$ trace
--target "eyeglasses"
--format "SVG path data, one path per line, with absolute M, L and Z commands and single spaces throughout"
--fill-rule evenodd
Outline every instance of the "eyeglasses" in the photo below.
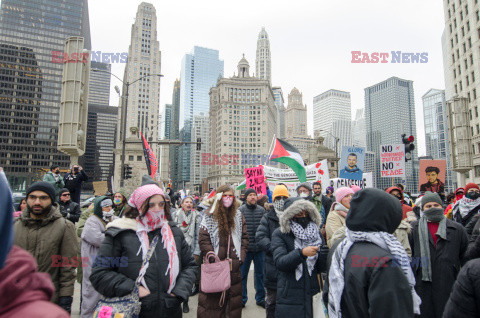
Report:
M 234 198 L 236 196 L 232 195 L 222 195 L 222 198 L 226 197 L 230 198 Z
M 34 201 L 36 201 L 38 199 L 41 201 L 46 201 L 51 198 L 48 196 L 38 196 L 38 197 L 34 195 L 28 195 L 28 199 Z
M 69 198 L 70 194 L 62 194 L 61 196 L 63 197 L 67 197 L 68 196 Z

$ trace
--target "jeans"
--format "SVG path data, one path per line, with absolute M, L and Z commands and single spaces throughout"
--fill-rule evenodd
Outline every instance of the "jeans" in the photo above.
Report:
M 265 290 L 263 281 L 264 261 L 264 251 L 260 252 L 246 252 L 246 258 L 241 268 L 242 278 L 242 284 L 243 302 L 245 305 L 248 299 L 247 292 L 247 285 L 248 275 L 250 266 L 253 259 L 254 265 L 254 283 L 256 292 L 255 297 L 257 303 L 265 302 Z
M 271 289 L 267 288 L 266 299 L 266 317 L 269 318 L 275 318 L 276 300 L 277 289 Z

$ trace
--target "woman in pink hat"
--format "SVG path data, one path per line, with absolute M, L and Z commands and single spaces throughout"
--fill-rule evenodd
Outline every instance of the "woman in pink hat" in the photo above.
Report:
M 138 291 L 141 302 L 140 317 L 182 317 L 181 303 L 188 298 L 194 284 L 197 267 L 189 246 L 182 232 L 175 223 L 171 222 L 170 207 L 166 202 L 164 193 L 157 185 L 149 184 L 135 189 L 128 202 L 129 207 L 125 211 L 125 217 L 115 220 L 107 225 L 104 241 L 100 247 L 90 278 L 92 284 L 97 291 L 106 297 L 116 297 L 125 296 L 133 291 L 138 277 L 140 284 Z M 142 267 L 143 262 L 152 244 L 156 244 L 154 251 L 149 261 Z
M 335 193 L 336 201 L 332 204 L 330 212 L 327 217 L 325 230 L 326 229 L 327 244 L 330 249 L 331 247 L 331 240 L 334 233 L 340 228 L 344 226 L 347 214 L 350 207 L 351 196 L 352 197 L 354 193 L 354 189 L 347 187 L 342 187 L 337 189 Z

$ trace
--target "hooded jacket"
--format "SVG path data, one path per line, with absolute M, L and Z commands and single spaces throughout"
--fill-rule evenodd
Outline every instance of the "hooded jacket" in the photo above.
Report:
M 407 213 L 414 210 L 413 209 L 413 208 L 405 203 L 404 200 L 404 195 L 402 190 L 398 187 L 394 187 L 387 188 L 386 192 L 390 195 L 392 191 L 397 190 L 401 193 L 402 198 L 401 202 L 402 206 L 402 219 L 408 218 L 407 217 Z
M 68 220 L 75 224 L 79 219 L 81 215 L 81 212 L 79 204 L 70 200 L 66 202 L 65 203 L 59 200 L 58 202 L 60 209 L 60 213 Z
M 248 235 L 249 239 L 248 252 L 255 253 L 263 250 L 257 245 L 256 236 L 257 229 L 259 226 L 262 218 L 266 212 L 264 208 L 263 208 L 257 204 L 251 205 L 246 202 L 238 209 L 242 212 L 246 222 Z
M 34 257 L 38 265 L 38 271 L 49 273 L 55 288 L 55 293 L 52 301 L 57 302 L 59 297 L 66 296 L 73 296 L 75 277 L 75 269 L 78 265 L 78 243 L 74 224 L 62 217 L 59 211 L 58 203 L 54 203 L 51 209 L 45 217 L 41 219 L 34 219 L 30 217 L 30 213 L 28 208 L 23 212 L 14 224 L 14 240 L 15 244 L 31 253 Z
M 43 180 L 43 181 L 47 182 L 53 185 L 55 189 L 55 192 L 56 196 L 55 200 L 58 201 L 59 197 L 59 193 L 61 189 L 65 187 L 65 186 L 64 178 L 63 177 L 59 175 L 57 179 L 52 172 L 53 171 L 49 171 L 44 175 Z
M 71 173 L 67 173 L 64 177 L 65 188 L 67 188 L 70 192 L 72 201 L 77 202 L 75 203 L 80 203 L 81 187 L 83 182 L 89 181 L 88 180 L 88 176 L 85 172 L 83 169 L 76 174 Z
M 279 228 L 279 220 L 277 216 L 276 212 L 273 205 L 268 212 L 262 217 L 261 221 L 256 233 L 255 238 L 258 247 L 265 252 L 264 273 L 264 283 L 265 287 L 269 289 L 276 290 L 277 286 L 277 280 L 278 272 L 275 266 L 273 258 L 272 237 L 273 234 L 276 229 Z
M 138 276 L 142 262 L 142 253 L 138 253 L 140 249 L 140 242 L 136 233 L 137 225 L 135 219 L 120 218 L 108 223 L 105 237 L 96 256 L 103 260 L 94 264 L 90 280 L 93 286 L 98 292 L 106 297 L 114 297 L 125 296 L 133 290 L 135 282 Z M 169 258 L 160 239 L 151 258 L 144 278 L 151 293 L 141 299 L 141 317 L 155 317 L 166 318 L 182 316 L 180 303 L 189 297 L 195 278 L 197 267 L 189 246 L 183 236 L 181 230 L 177 227 L 175 222 L 169 222 L 175 241 L 179 259 L 179 272 L 173 292 L 177 297 L 172 296 L 166 293 L 169 285 L 169 275 L 166 276 Z M 156 234 L 160 234 L 161 229 L 157 229 L 148 233 L 150 242 Z
M 350 248 L 345 259 L 344 268 L 345 284 L 341 300 L 341 308 L 343 317 L 413 317 L 413 301 L 410 286 L 407 279 L 399 265 L 394 264 L 392 254 L 375 244 L 368 242 L 356 242 Z M 346 219 L 346 226 L 352 231 L 375 232 L 386 232 L 392 234 L 399 226 L 402 219 L 402 209 L 400 201 L 380 190 L 368 188 L 358 192 L 352 197 L 350 210 Z M 323 295 L 324 301 L 328 305 L 329 281 L 327 277 Z M 328 273 L 334 251 L 338 245 L 339 241 L 332 248 L 328 257 Z
M 312 297 L 320 291 L 319 281 L 317 275 L 325 270 L 326 258 L 329 251 L 323 248 L 318 252 L 318 258 L 311 276 L 308 272 L 306 258 L 300 249 L 295 249 L 294 242 L 295 238 L 290 227 L 290 222 L 293 217 L 304 210 L 310 218 L 319 227 L 322 222 L 321 216 L 312 202 L 305 200 L 297 200 L 288 207 L 283 213 L 279 221 L 280 227 L 273 232 L 272 246 L 275 265 L 278 272 L 277 288 L 276 309 L 275 317 L 280 318 L 287 317 L 289 318 L 294 317 L 303 318 L 312 317 Z M 299 264 L 303 264 L 303 276 L 297 281 L 295 275 L 295 271 Z M 319 236 L 323 239 L 322 235 Z

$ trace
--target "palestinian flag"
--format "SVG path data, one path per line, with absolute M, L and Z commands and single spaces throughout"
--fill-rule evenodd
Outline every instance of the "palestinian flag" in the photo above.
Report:
M 307 181 L 306 174 L 306 170 L 305 166 L 304 161 L 299 152 L 296 148 L 287 142 L 280 139 L 276 138 L 274 147 L 269 160 L 279 162 L 284 164 L 290 167 L 295 173 L 299 179 L 300 182 L 302 183 Z
M 241 190 L 246 188 L 246 180 L 245 180 L 237 186 L 236 190 Z

